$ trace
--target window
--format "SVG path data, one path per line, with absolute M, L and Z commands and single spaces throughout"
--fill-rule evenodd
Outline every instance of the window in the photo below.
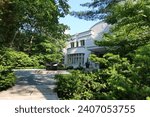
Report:
M 78 40 L 76 43 L 76 47 L 78 47 Z
M 68 60 L 68 65 L 84 65 L 84 53 L 79 53 L 77 54 L 70 54 L 68 55 L 68 59 L 67 62 Z
M 74 48 L 74 42 L 71 42 L 71 48 Z
M 85 40 L 81 40 L 80 42 L 81 46 L 84 46 L 85 44 Z

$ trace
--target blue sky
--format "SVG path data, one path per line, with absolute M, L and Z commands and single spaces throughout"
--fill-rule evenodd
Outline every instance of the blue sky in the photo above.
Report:
M 60 22 L 65 24 L 69 26 L 70 28 L 69 33 L 72 35 L 77 33 L 82 32 L 87 30 L 91 27 L 96 23 L 99 21 L 88 21 L 76 18 L 76 17 L 71 16 L 67 15 L 69 16 L 64 17 L 66 18 L 60 19 Z M 86 9 L 88 8 L 81 7 L 80 4 L 92 1 L 90 0 L 69 0 L 69 2 L 68 2 L 71 7 L 70 11 L 81 11 Z

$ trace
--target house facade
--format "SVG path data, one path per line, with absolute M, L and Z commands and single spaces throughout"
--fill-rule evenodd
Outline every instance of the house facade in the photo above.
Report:
M 66 44 L 66 48 L 64 50 L 64 63 L 66 66 L 67 67 L 71 66 L 75 68 L 81 66 L 85 68 L 86 66 L 87 68 L 86 63 L 89 63 L 89 67 L 92 68 L 96 68 L 96 69 L 100 67 L 99 65 L 93 62 L 89 61 L 89 56 L 91 53 L 98 54 L 96 55 L 101 56 L 105 51 L 105 47 L 99 47 L 94 44 L 95 40 L 101 40 L 104 33 L 109 31 L 109 25 L 107 23 L 103 22 L 98 22 L 88 30 L 71 36 L 71 38 L 69 38 Z

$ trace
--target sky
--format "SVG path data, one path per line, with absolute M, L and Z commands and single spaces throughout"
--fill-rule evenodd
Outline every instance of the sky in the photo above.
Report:
M 63 23 L 69 26 L 70 27 L 69 34 L 73 35 L 74 34 L 89 30 L 90 28 L 91 27 L 99 21 L 88 21 L 81 19 L 79 19 L 73 16 L 67 15 L 69 16 L 64 17 L 66 18 L 60 19 L 60 23 Z M 81 6 L 80 5 L 80 4 L 92 1 L 90 0 L 69 0 L 69 2 L 68 2 L 71 7 L 70 11 L 82 11 L 88 9 Z

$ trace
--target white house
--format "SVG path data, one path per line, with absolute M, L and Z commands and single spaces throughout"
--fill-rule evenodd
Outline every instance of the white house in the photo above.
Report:
M 89 67 L 94 68 L 99 68 L 99 65 L 88 60 L 89 55 L 92 53 L 94 53 L 100 56 L 105 53 L 105 48 L 103 47 L 99 47 L 94 44 L 95 39 L 96 40 L 100 40 L 102 37 L 104 33 L 104 32 L 108 32 L 109 28 L 109 25 L 106 23 L 102 21 L 97 23 L 88 30 L 71 36 L 71 38 L 69 38 L 67 44 L 66 42 L 66 47 L 64 52 L 65 58 L 64 57 L 64 62 L 67 67 L 69 66 L 73 66 L 75 68 L 80 66 L 85 67 L 86 62 L 89 61 L 90 65 Z

